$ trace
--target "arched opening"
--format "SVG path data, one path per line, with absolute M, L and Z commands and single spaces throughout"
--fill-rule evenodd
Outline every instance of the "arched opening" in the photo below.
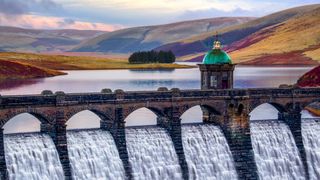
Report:
M 237 112 L 238 115 L 241 115 L 244 109 L 244 105 L 242 104 L 241 103 L 238 107 Z
M 203 121 L 203 112 L 200 106 L 198 105 L 192 107 L 186 111 L 181 115 L 181 122 L 182 124 L 197 123 L 202 123 Z
M 157 114 L 153 111 L 147 108 L 139 108 L 131 113 L 125 118 L 125 122 L 126 122 L 125 126 L 142 126 L 157 125 Z
M 59 156 L 55 146 L 51 138 L 48 134 L 44 133 L 39 133 L 40 131 L 41 122 L 46 123 L 46 120 L 41 116 L 36 114 L 30 113 L 23 113 L 14 117 L 10 120 L 3 126 L 5 135 L 4 136 L 4 145 L 5 157 L 9 179 L 14 179 L 18 177 L 21 179 L 37 179 L 40 177 L 44 179 L 64 179 L 63 169 L 59 159 Z
M 249 115 L 250 115 L 250 120 L 269 120 L 278 119 L 278 113 L 280 112 L 278 108 L 275 107 L 275 106 L 268 103 L 265 103 L 258 106 L 251 111 Z
M 18 115 L 17 115 L 12 118 L 3 126 L 4 132 L 4 134 L 20 133 L 33 132 L 40 132 L 40 125 L 41 123 L 39 119 L 33 115 L 32 115 L 28 113 L 23 113 Z
M 320 116 L 320 101 L 316 102 L 311 103 L 304 108 L 301 112 L 302 119 L 303 118 L 319 118 Z
M 79 112 L 74 115 L 66 122 L 67 126 L 67 129 L 85 129 L 100 128 L 100 125 L 101 117 L 98 116 L 98 114 L 93 112 L 89 110 L 86 110 Z
M 216 115 L 222 115 L 218 111 L 211 107 L 206 105 L 198 105 L 190 108 L 181 115 L 181 123 L 184 124 L 197 123 L 201 123 L 204 121 L 204 117 L 208 118 L 212 118 Z
M 273 104 L 265 103 L 256 107 L 250 114 L 250 133 L 254 155 L 255 160 L 259 174 L 258 172 L 259 178 L 274 179 L 278 178 L 283 179 L 304 179 L 305 176 L 302 161 L 299 155 L 299 151 L 295 143 L 294 137 L 288 125 L 284 122 L 278 120 L 278 114 L 286 111 L 282 106 L 278 104 Z M 265 167 L 269 167 L 269 171 L 265 171 Z

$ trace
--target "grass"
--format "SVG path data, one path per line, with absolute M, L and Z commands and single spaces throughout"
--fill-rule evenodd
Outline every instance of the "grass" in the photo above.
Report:
M 316 109 L 311 107 L 306 107 L 305 109 L 311 113 L 312 114 L 316 116 L 320 116 L 320 109 Z
M 53 55 L 49 55 L 26 53 L 2 52 L 0 55 L 0 60 L 6 60 L 14 62 L 25 63 L 30 65 L 34 65 L 39 67 L 56 70 L 101 70 L 124 69 L 168 69 L 185 68 L 189 68 L 194 67 L 188 65 L 170 64 L 129 64 L 127 60 L 123 59 L 119 59 L 115 60 L 102 57 L 93 57 L 75 56 Z
M 37 78 L 50 77 L 60 75 L 64 75 L 65 73 L 55 70 L 48 69 L 35 66 L 23 63 L 18 62 L 14 62 L 2 60 L 0 62 L 0 81 L 11 79 L 22 79 Z
M 26 53 L 4 52 L 0 52 L 0 81 L 11 79 L 20 79 L 39 78 L 50 77 L 60 75 L 64 75 L 65 73 L 59 70 L 102 70 L 125 69 L 167 69 L 186 68 L 190 68 L 194 66 L 174 64 L 129 64 L 127 60 L 121 59 L 116 59 L 116 60 L 103 57 L 94 57 L 76 56 L 54 55 L 49 55 Z

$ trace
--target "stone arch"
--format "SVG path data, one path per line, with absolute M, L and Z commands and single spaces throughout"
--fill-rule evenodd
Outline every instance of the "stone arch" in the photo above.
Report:
M 207 104 L 203 104 L 199 103 L 199 104 L 186 105 L 181 109 L 179 117 L 180 115 L 180 118 L 183 114 L 192 108 L 197 107 L 195 106 L 200 106 L 201 110 L 204 111 L 208 111 L 216 115 L 221 115 L 222 113 L 216 108 L 212 105 Z
M 135 105 L 137 106 L 133 106 L 126 108 L 123 109 L 123 118 L 125 119 L 131 114 L 140 109 L 145 108 L 149 110 L 155 114 L 156 116 L 160 117 L 164 115 L 164 114 L 163 110 L 159 109 L 161 108 L 155 107 L 144 105 Z
M 110 114 L 107 112 L 105 112 L 100 109 L 88 107 L 79 107 L 81 108 L 76 108 L 66 112 L 65 118 L 65 122 L 64 122 L 67 126 L 69 130 L 69 128 L 73 129 L 77 129 L 96 128 L 100 128 L 101 126 L 101 124 L 113 124 L 111 123 L 113 120 L 111 114 Z M 82 113 L 87 113 L 87 114 L 84 115 L 89 115 L 89 119 L 93 118 L 92 122 L 96 121 L 97 120 L 95 117 L 91 117 L 90 113 L 91 114 L 99 118 L 99 122 L 98 124 L 86 125 L 86 127 L 82 127 L 71 123 L 72 124 L 68 124 L 72 118 Z M 89 120 L 80 119 L 81 125 L 85 125 L 88 121 Z M 87 112 L 85 111 L 88 111 L 88 114 Z
M 71 109 L 66 111 L 65 113 L 65 117 L 66 121 L 65 123 L 71 118 L 75 115 L 83 111 L 87 111 L 86 110 L 91 112 L 98 116 L 101 120 L 105 120 L 112 119 L 111 117 L 112 117 L 108 112 L 104 112 L 103 110 L 99 108 L 98 110 L 98 108 L 90 107 L 82 106 L 84 107 L 71 108 Z
M 21 114 L 25 114 L 23 113 L 29 114 L 33 116 L 42 124 L 54 124 L 54 120 L 55 121 L 54 117 L 50 111 L 42 111 L 35 109 L 17 109 L 13 110 L 4 110 L 4 111 L 0 113 L 1 115 L 0 120 L 1 118 L 0 125 L 1 129 L 5 124 L 15 117 Z
M 137 106 L 133 108 L 132 107 L 126 110 L 124 110 L 124 114 L 123 118 L 126 123 L 126 126 L 135 126 L 152 125 L 156 125 L 157 123 L 157 119 L 163 117 L 164 117 L 164 112 L 157 108 L 153 107 L 143 107 L 145 106 L 137 107 Z M 136 120 L 133 121 L 131 116 L 135 114 L 136 113 L 142 113 L 139 111 L 145 111 L 144 114 L 147 113 L 146 116 L 140 117 L 139 118 L 136 122 Z M 141 122 L 144 121 L 145 123 Z
M 239 115 L 240 115 L 244 112 L 245 108 L 245 107 L 242 103 L 238 105 L 240 106 L 237 107 L 237 112 L 235 112 Z
M 287 112 L 286 108 L 283 106 L 279 104 L 275 103 L 261 103 L 254 108 L 250 110 L 249 114 L 250 116 L 250 120 L 259 120 L 274 119 L 278 119 L 279 112 L 280 113 Z M 259 114 L 252 114 L 255 113 L 259 113 L 254 111 L 258 110 L 262 107 L 265 107 L 264 111 L 260 111 Z M 271 108 L 267 107 L 269 106 L 273 108 Z
M 187 106 L 189 107 L 184 109 L 180 112 L 180 118 L 182 121 L 182 123 L 203 123 L 204 119 L 204 116 L 219 116 L 222 114 L 217 109 L 210 105 L 204 104 L 195 104 L 191 106 Z M 199 108 L 201 112 L 200 119 L 191 120 L 189 119 L 186 120 L 182 118 L 182 117 L 192 109 L 197 108 L 195 107 L 199 107 Z M 195 115 L 198 116 L 198 114 Z M 198 113 L 197 111 L 196 113 Z M 196 118 L 198 118 L 197 116 Z
M 249 113 L 249 114 L 255 109 L 260 106 L 264 104 L 269 104 L 274 107 L 274 108 L 278 110 L 279 113 L 287 112 L 286 106 L 275 102 L 254 102 L 250 104 Z
M 301 114 L 303 118 L 318 118 L 320 116 L 319 112 L 320 104 L 320 99 L 313 99 L 312 101 L 299 104 L 301 105 Z
M 304 109 L 310 105 L 315 103 L 319 103 L 320 105 L 320 98 L 317 98 L 313 99 L 310 101 L 305 102 L 301 103 L 301 109 Z

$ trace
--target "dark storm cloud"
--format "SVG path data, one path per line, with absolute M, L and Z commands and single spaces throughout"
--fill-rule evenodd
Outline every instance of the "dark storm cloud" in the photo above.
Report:
M 0 0 L 0 13 L 7 15 L 18 15 L 27 14 L 31 12 L 43 12 L 53 10 L 62 9 L 62 6 L 58 4 L 51 0 Z

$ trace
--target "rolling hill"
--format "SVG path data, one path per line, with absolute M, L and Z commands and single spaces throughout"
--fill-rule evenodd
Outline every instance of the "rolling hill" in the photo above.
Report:
M 52 77 L 50 76 L 64 75 L 65 73 L 55 70 L 48 69 L 32 65 L 19 62 L 14 62 L 10 61 L 0 60 L 0 81 L 4 80 L 15 79 L 22 79 L 35 78 Z
M 186 38 L 206 32 L 210 32 L 222 28 L 237 24 L 241 24 L 249 21 L 255 18 L 251 17 L 223 17 L 219 18 L 205 19 L 200 20 L 188 21 L 181 22 L 163 25 L 153 26 L 137 27 L 126 29 L 124 29 L 104 34 L 90 40 L 86 41 L 72 50 L 78 52 L 96 52 L 119 53 L 129 53 L 137 51 L 150 50 L 159 46 Z
M 320 52 L 320 5 L 311 5 L 307 6 L 303 6 L 282 11 L 260 18 L 238 25 L 219 29 L 220 39 L 225 46 L 224 49 L 229 52 L 234 62 L 238 63 L 260 65 L 266 65 L 275 64 L 280 65 L 289 64 L 293 65 L 308 64 L 318 64 Z M 180 60 L 201 61 L 205 52 L 209 50 L 212 46 L 213 37 L 216 32 L 211 32 L 163 45 L 154 50 L 172 50 Z
M 4 26 L 0 26 L 0 51 L 11 51 L 18 52 L 16 51 L 33 52 L 60 51 L 64 51 L 69 50 L 83 41 L 92 38 L 105 32 L 100 31 L 84 30 L 74 30 L 70 29 L 60 30 L 45 30 L 25 29 L 21 28 Z
M 317 66 L 317 67 L 306 73 L 301 77 L 299 79 L 297 82 L 297 85 L 300 87 L 319 87 L 320 85 L 320 66 Z

